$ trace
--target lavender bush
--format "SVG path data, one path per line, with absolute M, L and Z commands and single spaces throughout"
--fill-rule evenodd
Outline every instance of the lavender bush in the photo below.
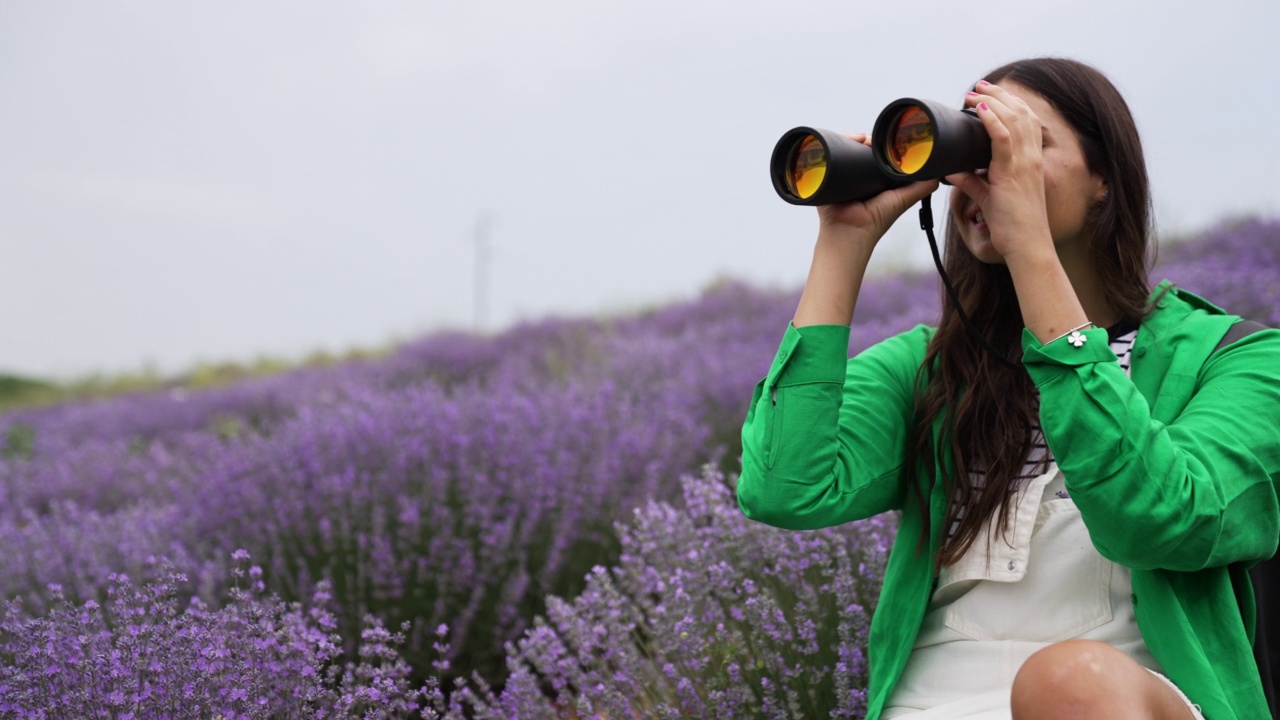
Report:
M 147 558 L 165 555 L 189 580 L 179 589 L 214 608 L 226 602 L 220 589 L 233 580 L 222 558 L 243 546 L 258 560 L 266 590 L 290 602 L 307 602 L 323 583 L 344 651 L 356 658 L 367 615 L 391 628 L 412 621 L 399 652 L 422 680 L 429 678 L 436 645 L 449 648 L 438 672 L 444 683 L 475 670 L 499 685 L 506 673 L 504 645 L 519 640 L 537 616 L 547 614 L 546 627 L 564 633 L 544 598 L 606 592 L 591 568 L 625 562 L 613 524 L 650 501 L 680 504 L 680 477 L 716 457 L 726 476 L 737 468 L 738 433 L 754 383 L 763 375 L 797 301 L 795 292 L 765 292 L 725 282 L 695 300 L 625 317 L 534 322 L 494 337 L 436 335 L 385 357 L 258 379 L 224 388 L 132 396 L 0 413 L 0 597 L 21 598 L 30 616 L 70 623 L 60 608 L 104 601 L 112 573 L 161 582 Z M 1168 277 L 1234 312 L 1280 326 L 1280 221 L 1254 219 L 1167 249 L 1157 277 Z M 932 273 L 871 279 L 859 300 L 851 352 L 936 315 L 938 293 Z M 662 691 L 636 707 L 680 706 L 679 683 L 695 659 L 658 666 Z M 655 657 L 694 658 L 666 644 L 673 636 L 659 623 L 647 629 L 645 652 Z M 645 596 L 617 576 L 612 588 L 640 604 Z M 756 562 L 744 550 L 723 561 L 735 569 Z M 537 665 L 515 663 L 516 673 L 543 678 Z M 510 695 L 487 696 L 476 686 L 476 701 L 512 702 Z M 604 700 L 578 693 L 564 698 L 597 706 Z M 689 669 L 693 687 L 714 682 Z M 810 594 L 814 576 L 794 587 Z M 748 685 L 759 679 L 739 666 Z M 770 669 L 769 683 L 785 677 Z
M 464 711 L 478 718 L 560 718 L 571 709 L 579 717 L 857 718 L 865 712 L 866 664 L 863 649 L 895 523 L 888 515 L 826 531 L 802 533 L 781 531 L 745 519 L 722 475 L 709 469 L 700 477 L 684 481 L 682 506 L 654 501 L 637 511 L 632 522 L 618 527 L 624 549 L 618 567 L 593 569 L 585 591 L 572 602 L 552 598 L 547 615 L 509 652 L 510 679 L 500 695 L 477 683 L 454 694 L 454 715 Z
M 617 558 L 611 523 L 649 497 L 672 497 L 680 474 L 695 468 L 735 435 L 744 407 L 742 397 L 766 364 L 776 333 L 755 328 L 751 318 L 765 305 L 786 320 L 774 296 L 727 284 L 700 301 L 618 322 L 553 321 L 483 342 L 505 349 L 468 377 L 429 356 L 418 358 L 425 377 L 414 378 L 406 369 L 414 347 L 380 365 L 364 363 L 319 379 L 310 371 L 302 384 L 309 392 L 278 392 L 295 400 L 268 423 L 240 422 L 241 431 L 226 432 L 182 414 L 169 425 L 125 420 L 163 407 L 173 398 L 120 398 L 100 438 L 85 436 L 84 412 L 23 412 L 0 418 L 0 425 L 35 427 L 30 452 L 0 460 L 0 539 L 9 551 L 0 557 L 0 592 L 25 598 L 34 613 L 53 603 L 45 588 L 57 583 L 72 600 L 94 599 L 112 572 L 140 573 L 148 555 L 170 556 L 206 596 L 225 579 L 223 568 L 211 560 L 243 545 L 260 558 L 270 589 L 292 600 L 304 599 L 319 580 L 329 578 L 343 635 L 353 644 L 363 616 L 372 612 L 392 625 L 414 620 L 405 654 L 420 668 L 433 641 L 427 629 L 448 622 L 458 671 L 478 668 L 500 678 L 503 643 L 517 638 L 551 593 L 570 597 L 582 587 L 586 569 Z M 234 425 L 227 403 L 198 400 L 217 407 L 222 426 Z M 534 342 L 541 327 L 549 338 L 544 348 Z M 721 354 L 696 351 L 720 343 Z
M 1222 225 L 1191 240 L 1162 249 L 1160 274 L 1235 314 L 1274 327 L 1280 327 L 1280 219 L 1265 220 L 1256 218 Z
M 344 662 L 325 586 L 320 585 L 308 608 L 265 596 L 261 567 L 247 567 L 248 553 L 235 553 L 234 584 L 225 607 L 212 611 L 197 599 L 184 608 L 183 587 L 188 579 L 166 562 L 154 563 L 155 579 L 139 586 L 123 575 L 110 576 L 103 605 L 91 600 L 78 605 L 59 599 L 46 618 L 27 617 L 16 600 L 7 602 L 0 618 L 0 716 L 19 719 L 68 718 L 156 719 L 181 718 L 404 718 L 432 694 L 430 688 L 411 689 L 408 665 L 397 655 L 402 636 L 388 632 L 376 619 L 367 618 L 360 657 Z

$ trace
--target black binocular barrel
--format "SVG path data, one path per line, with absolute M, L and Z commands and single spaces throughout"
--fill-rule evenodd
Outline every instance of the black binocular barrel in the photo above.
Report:
M 889 177 L 882 172 L 870 148 L 841 134 L 827 130 L 804 127 L 797 127 L 785 133 L 775 146 L 771 161 L 771 177 L 776 191 L 785 201 L 798 205 L 822 205 L 867 199 L 887 190 L 907 183 Z
M 969 109 L 960 110 L 929 100 L 903 98 L 891 103 L 881 112 L 873 128 L 872 139 L 873 151 L 881 169 L 895 179 L 915 181 L 939 178 L 953 173 L 988 167 L 991 156 L 990 137 L 975 112 Z
M 833 131 L 801 126 L 786 132 L 775 146 L 771 160 L 771 178 L 777 194 L 789 203 L 800 205 L 820 205 L 866 200 L 886 190 L 915 181 L 939 178 L 949 174 L 987 167 L 991 158 L 990 137 L 972 109 L 959 110 L 930 100 L 903 98 L 889 104 L 880 114 L 873 129 L 871 148 Z

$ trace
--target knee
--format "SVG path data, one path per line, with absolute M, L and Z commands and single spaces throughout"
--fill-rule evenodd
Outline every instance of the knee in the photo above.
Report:
M 1142 668 L 1117 649 L 1104 643 L 1084 640 L 1069 640 L 1051 645 L 1033 654 L 1021 667 L 1015 677 L 1011 697 L 1014 718 L 1068 718 L 1110 716 L 1128 702 L 1126 687 L 1133 689 L 1132 670 Z

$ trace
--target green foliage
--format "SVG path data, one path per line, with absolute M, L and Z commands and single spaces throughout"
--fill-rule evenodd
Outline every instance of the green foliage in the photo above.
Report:
M 21 423 L 15 423 L 6 428 L 3 443 L 0 447 L 0 457 L 7 459 L 17 458 L 24 459 L 31 459 L 35 437 L 34 428 L 29 425 Z
M 12 407 L 35 402 L 42 398 L 57 394 L 60 390 L 57 386 L 44 381 L 12 375 L 0 374 L 0 410 Z
M 372 349 L 356 348 L 337 354 L 317 350 L 300 361 L 290 361 L 264 356 L 246 363 L 230 362 L 203 363 L 182 374 L 166 377 L 149 367 L 137 372 L 112 374 L 95 373 L 62 383 L 0 373 L 0 413 L 15 409 L 113 397 L 130 393 L 157 392 L 177 387 L 195 390 L 230 386 L 251 378 L 268 376 L 308 367 L 329 367 L 357 360 L 375 359 L 389 354 L 396 346 L 389 345 L 383 348 Z

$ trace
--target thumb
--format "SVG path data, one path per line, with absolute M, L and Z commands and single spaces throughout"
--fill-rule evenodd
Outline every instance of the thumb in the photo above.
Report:
M 962 172 L 946 176 L 946 180 L 972 199 L 979 207 L 984 206 L 990 191 L 990 186 L 986 178 L 973 172 Z
M 939 183 L 937 179 L 933 180 L 921 181 L 883 192 L 868 202 L 868 210 L 881 222 L 877 223 L 885 230 L 908 209 L 933 192 L 938 188 Z

